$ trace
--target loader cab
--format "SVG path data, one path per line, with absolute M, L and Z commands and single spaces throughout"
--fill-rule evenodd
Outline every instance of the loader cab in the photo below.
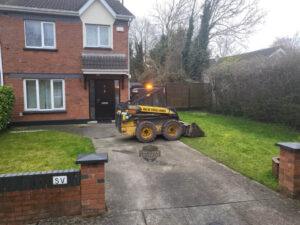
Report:
M 155 86 L 151 89 L 148 89 L 144 87 L 137 87 L 132 89 L 131 92 L 131 100 L 134 101 L 135 101 L 143 97 L 143 96 L 146 97 L 142 99 L 137 102 L 134 103 L 137 103 L 139 105 L 144 105 L 160 107 L 165 107 L 167 106 L 166 101 L 165 88 L 163 87 Z

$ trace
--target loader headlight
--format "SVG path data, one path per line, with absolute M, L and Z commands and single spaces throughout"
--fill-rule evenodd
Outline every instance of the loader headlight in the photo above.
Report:
M 153 84 L 149 83 L 147 84 L 146 85 L 146 89 L 149 91 L 153 89 Z

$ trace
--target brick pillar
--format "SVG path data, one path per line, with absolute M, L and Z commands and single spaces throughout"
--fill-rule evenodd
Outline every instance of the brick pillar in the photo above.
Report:
M 106 210 L 105 195 L 105 165 L 108 161 L 108 157 L 107 154 L 82 154 L 77 158 L 76 164 L 81 164 L 81 212 L 82 216 L 95 216 L 99 215 L 104 214 Z
M 279 177 L 279 189 L 280 193 L 286 196 L 294 198 L 300 199 L 300 143 L 277 143 L 279 144 L 275 144 L 280 147 L 280 154 Z

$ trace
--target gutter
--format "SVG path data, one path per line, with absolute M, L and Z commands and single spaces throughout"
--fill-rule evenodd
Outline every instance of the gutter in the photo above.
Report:
M 0 42 L 0 85 L 3 86 L 4 86 L 4 80 L 3 73 L 2 58 L 2 54 L 1 50 L 2 52 L 1 44 Z
M 134 18 L 130 18 L 132 19 L 129 19 L 128 26 L 128 68 L 129 74 L 131 70 L 130 61 L 130 42 L 129 31 L 131 23 Z M 131 99 L 131 95 L 130 92 L 131 90 L 130 85 L 130 81 L 132 77 L 130 73 L 128 76 L 129 80 L 128 78 L 128 101 L 132 100 Z
M 118 15 L 117 14 L 116 19 L 121 20 L 130 21 L 134 19 L 136 17 L 132 16 L 122 15 Z
M 126 75 L 130 80 L 131 78 L 131 73 L 130 75 L 129 71 L 121 70 L 105 70 L 89 69 L 82 69 L 84 75 Z
M 129 72 L 129 71 L 125 69 L 121 70 L 123 69 L 114 69 L 116 70 L 110 69 L 105 69 L 107 70 L 101 69 L 82 69 L 83 73 L 86 74 L 128 74 Z

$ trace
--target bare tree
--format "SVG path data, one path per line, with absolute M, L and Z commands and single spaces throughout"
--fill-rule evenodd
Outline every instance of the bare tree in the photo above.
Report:
M 295 51 L 296 50 L 300 51 L 300 35 L 299 33 L 295 33 L 292 37 L 284 37 L 276 38 L 272 45 L 272 46 L 276 47 L 277 46 L 281 46 L 285 48 L 287 50 Z
M 130 40 L 132 44 L 138 43 L 142 43 L 142 46 L 144 51 L 145 59 L 143 60 L 147 61 L 147 57 L 149 56 L 149 50 L 153 48 L 155 44 L 158 40 L 159 39 L 159 35 L 157 35 L 156 26 L 155 26 L 146 18 L 136 18 L 131 25 L 130 30 Z
M 156 4 L 154 6 L 154 13 L 152 17 L 155 25 L 159 31 L 160 38 L 158 42 L 154 52 L 156 56 L 163 56 L 154 58 L 164 58 L 163 63 L 159 60 L 153 60 L 151 65 L 152 71 L 156 71 L 157 75 L 157 80 L 164 82 L 168 80 L 178 80 L 182 79 L 182 58 L 181 53 L 183 49 L 185 41 L 185 28 L 187 28 L 190 15 L 191 15 L 191 11 L 195 4 L 195 0 L 166 0 L 164 1 L 156 0 Z
M 242 53 L 244 49 L 248 48 L 247 47 L 245 43 L 241 41 L 235 39 L 229 36 L 221 36 L 213 39 L 210 44 L 211 56 L 214 57 L 225 57 L 231 55 Z
M 156 0 L 156 3 L 154 7 L 154 13 L 153 17 L 155 22 L 159 27 L 161 29 L 161 33 L 165 35 L 167 35 L 178 29 L 180 27 L 185 27 L 187 26 L 190 15 L 191 8 L 193 7 L 193 1 L 191 0 L 176 0 L 160 1 Z
M 258 7 L 258 0 L 209 0 L 211 4 L 211 15 L 209 28 L 210 32 L 210 40 L 216 37 L 225 36 L 229 36 L 233 38 L 240 39 L 247 37 L 250 33 L 254 32 L 257 24 L 261 23 L 265 15 L 264 11 L 260 10 Z
M 258 0 L 202 0 L 205 2 L 210 3 L 210 8 L 209 31 L 209 35 L 210 47 L 214 52 L 215 54 L 222 53 L 221 55 L 229 54 L 234 52 L 235 54 L 237 49 L 245 48 L 244 41 L 248 38 L 250 34 L 256 31 L 257 26 L 263 22 L 265 16 L 265 12 L 258 7 Z
M 258 7 L 258 0 L 197 0 L 196 8 L 194 16 L 195 16 L 195 30 L 200 29 L 200 15 L 205 2 L 210 4 L 209 33 L 210 48 L 214 50 L 225 52 L 235 52 L 236 49 L 245 48 L 243 44 L 246 38 L 256 30 L 258 24 L 262 23 L 266 13 Z M 189 18 L 194 4 L 194 0 L 168 0 L 166 1 L 156 1 L 154 8 L 155 13 L 153 17 L 155 22 L 161 30 L 161 33 L 167 35 L 172 36 L 173 32 L 180 27 L 187 28 Z M 222 43 L 227 40 L 226 44 Z

